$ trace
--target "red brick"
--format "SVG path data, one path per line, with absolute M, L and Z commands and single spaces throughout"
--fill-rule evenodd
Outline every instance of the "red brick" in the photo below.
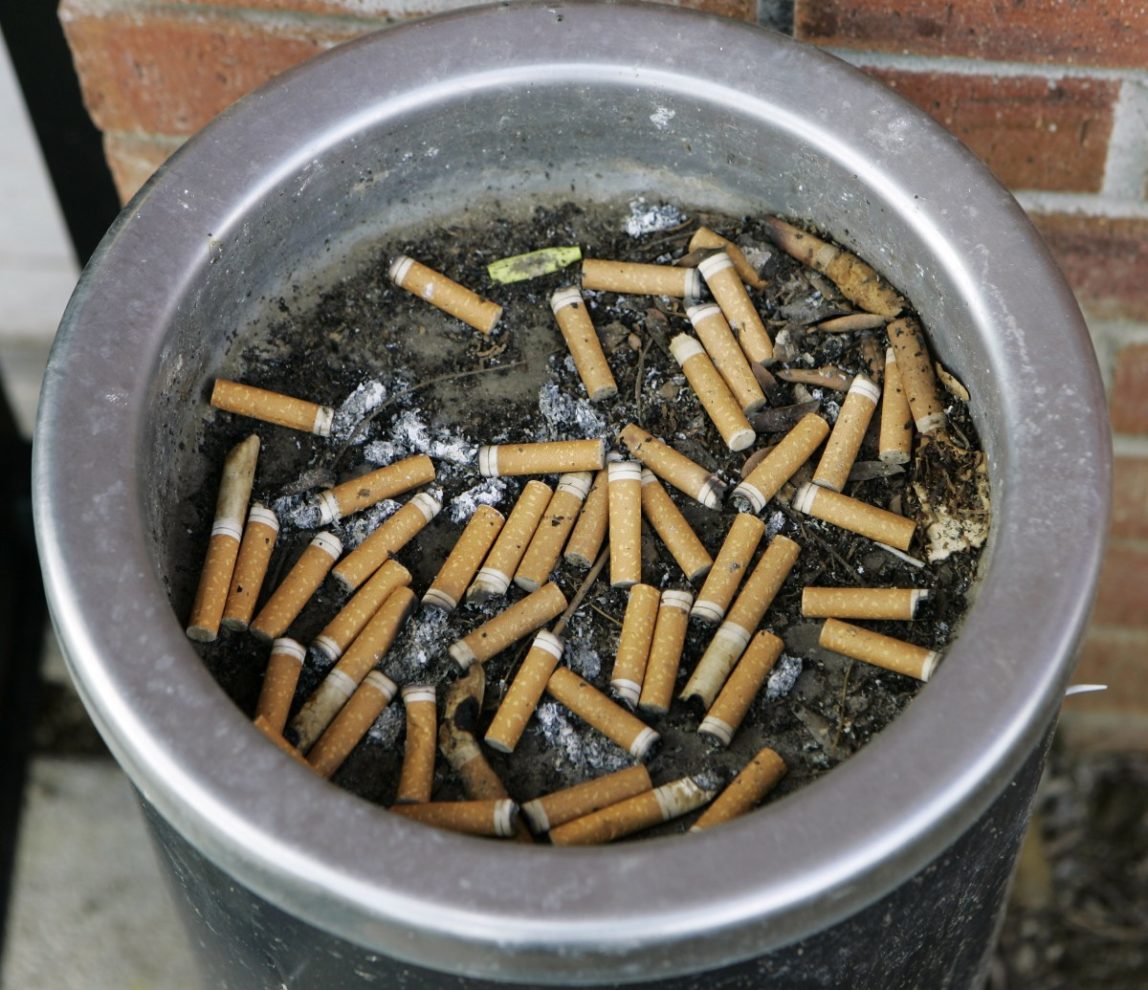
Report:
M 828 46 L 933 55 L 1135 68 L 1143 68 L 1148 47 L 1148 4 L 1135 0 L 960 0 L 795 0 L 795 33 L 798 37 Z
M 1079 214 L 1032 214 L 1031 218 L 1040 230 L 1064 271 L 1082 306 L 1097 318 L 1148 320 L 1148 218 L 1112 218 Z
M 1099 624 L 1148 632 L 1148 544 L 1138 541 L 1111 539 L 1102 565 L 1093 620 Z M 1148 663 L 1148 653 L 1144 659 Z
M 1128 631 L 1111 629 L 1103 626 L 1093 625 L 1087 634 L 1073 679 L 1074 683 L 1095 683 L 1108 685 L 1107 691 L 1089 695 L 1081 695 L 1066 700 L 1064 708 L 1079 712 L 1137 713 L 1148 716 L 1148 630 Z
M 1121 348 L 1117 353 L 1110 399 L 1110 412 L 1113 429 L 1121 433 L 1148 433 L 1148 344 L 1133 344 Z
M 59 11 L 80 78 L 87 107 L 97 125 L 103 130 L 178 135 L 192 134 L 239 97 L 280 72 L 329 47 L 370 30 L 361 22 L 247 19 L 232 11 L 164 8 L 131 10 L 93 8 L 82 0 L 65 0 Z
M 120 132 L 108 132 L 103 137 L 104 150 L 121 202 L 126 203 L 163 162 L 183 143 L 184 138 L 148 135 L 127 134 Z
M 1095 192 L 1101 188 L 1115 102 L 1121 89 L 1118 82 L 1074 78 L 1008 77 L 869 69 L 871 73 L 920 107 L 967 144 L 988 165 L 1005 185 L 1018 189 Z
M 1116 457 L 1114 461 L 1114 483 L 1113 512 L 1111 533 L 1114 538 L 1148 540 L 1148 457 Z

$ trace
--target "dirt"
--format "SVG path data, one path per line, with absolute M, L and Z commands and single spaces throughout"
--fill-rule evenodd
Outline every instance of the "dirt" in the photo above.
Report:
M 303 290 L 280 297 L 273 318 L 243 332 L 217 374 L 335 406 L 367 381 L 384 383 L 387 395 L 351 441 L 328 441 L 206 409 L 196 457 L 209 466 L 205 487 L 185 494 L 170 574 L 173 605 L 182 619 L 188 614 L 210 526 L 223 454 L 254 428 L 264 440 L 254 496 L 290 513 L 304 495 L 434 443 L 444 512 L 397 556 L 412 572 L 415 592 L 424 592 L 478 501 L 489 501 L 508 512 L 526 479 L 482 480 L 469 456 L 479 443 L 609 437 L 631 420 L 734 483 L 749 453 L 731 454 L 723 445 L 667 350 L 669 336 L 690 328 L 679 300 L 588 292 L 589 306 L 619 387 L 617 399 L 590 405 L 548 308 L 549 293 L 577 281 L 577 266 L 514 285 L 492 285 L 485 265 L 499 258 L 554 245 L 581 245 L 584 256 L 670 263 L 685 254 L 691 233 L 703 222 L 740 244 L 760 266 L 769 288 L 753 295 L 783 358 L 780 367 L 872 372 L 874 353 L 884 354 L 884 333 L 809 333 L 805 326 L 852 310 L 830 282 L 774 248 L 756 220 L 678 213 L 674 207 L 621 203 L 610 207 L 538 209 L 529 217 L 439 229 L 371 246 L 354 273 L 333 279 L 318 299 Z M 790 770 L 769 800 L 794 792 L 845 761 L 899 715 L 923 687 L 918 681 L 822 650 L 816 644 L 820 623 L 801 618 L 800 595 L 803 585 L 882 585 L 930 588 L 914 622 L 872 622 L 870 628 L 940 651 L 957 635 L 979 556 L 969 549 L 917 568 L 865 539 L 803 516 L 788 506 L 791 484 L 762 512 L 769 536 L 782 532 L 802 545 L 802 554 L 762 624 L 785 639 L 785 653 L 728 749 L 717 749 L 696 733 L 700 713 L 677 701 L 666 717 L 649 720 L 663 738 L 648 765 L 656 785 L 688 773 L 727 779 L 765 744 L 780 752 Z M 551 700 L 544 700 L 514 755 L 487 754 L 515 799 L 522 801 L 629 764 L 633 758 Z M 484 606 L 467 605 L 446 616 L 426 608 L 416 613 L 380 667 L 396 681 L 444 684 L 458 675 L 446 647 L 507 604 L 497 600 Z M 506 307 L 499 328 L 488 338 L 390 284 L 387 265 L 398 252 L 408 254 Z M 605 691 L 627 596 L 598 579 L 569 625 L 564 663 Z M 392 799 L 402 756 L 403 707 L 393 704 L 333 778 L 335 782 L 385 806 Z M 945 471 L 934 448 L 926 466 L 888 475 L 876 464 L 876 417 L 858 459 L 863 478 L 847 484 L 846 494 L 910 515 L 921 512 L 911 485 L 916 473 L 935 491 Z M 268 650 L 248 635 L 223 633 L 217 643 L 198 647 L 205 663 L 240 709 L 253 713 Z M 807 401 L 832 422 L 845 394 L 838 389 L 778 382 L 769 397 L 773 409 Z M 713 555 L 734 516 L 732 504 L 713 512 L 673 491 L 672 496 Z M 644 581 L 659 587 L 690 587 L 659 539 L 643 528 Z M 342 597 L 328 582 L 292 626 L 289 634 L 307 644 L 337 610 Z M 526 649 L 524 643 L 488 661 L 484 720 L 489 720 Z M 264 588 L 272 589 L 314 533 L 284 525 Z M 979 441 L 964 401 L 942 393 L 958 445 L 976 450 Z M 691 672 L 714 630 L 691 621 L 680 677 Z M 353 517 L 335 531 L 353 546 L 394 504 Z M 330 667 L 310 651 L 295 699 L 300 705 Z M 440 758 L 434 798 L 446 800 L 464 796 L 453 770 Z M 563 563 L 553 576 L 569 599 L 586 573 Z M 785 434 L 783 428 L 759 435 L 757 450 Z M 910 555 L 925 556 L 921 526 Z M 689 817 L 666 828 L 684 830 Z

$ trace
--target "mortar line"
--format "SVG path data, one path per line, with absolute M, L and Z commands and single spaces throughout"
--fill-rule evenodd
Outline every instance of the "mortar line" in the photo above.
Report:
M 1064 213 L 1103 218 L 1141 220 L 1148 219 L 1148 203 L 1141 199 L 1130 199 L 1111 197 L 1100 194 L 1054 192 L 1038 190 L 1010 190 L 1020 205 L 1027 213 Z
M 1145 196 L 1148 189 L 1148 87 L 1137 81 L 1127 80 L 1122 86 L 1113 111 L 1113 126 L 1109 140 L 1105 171 L 1101 190 L 1101 194 L 1128 199 Z

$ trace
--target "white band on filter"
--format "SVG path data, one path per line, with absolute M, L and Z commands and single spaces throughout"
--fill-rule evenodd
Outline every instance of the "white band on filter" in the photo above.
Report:
M 497 801 L 493 815 L 493 826 L 496 836 L 507 837 L 514 834 L 514 818 L 517 808 L 515 802 L 507 797 Z
M 478 465 L 481 476 L 488 477 L 499 477 L 498 464 L 498 445 L 487 445 L 479 447 L 478 456 Z
M 316 435 L 323 437 L 329 437 L 331 432 L 335 411 L 332 407 L 324 406 L 320 406 L 316 413 L 312 428 L 312 432 Z
M 585 500 L 593 481 L 593 474 L 589 472 L 573 472 L 561 475 L 556 486 L 556 492 L 564 491 L 575 496 L 580 500 Z
M 651 746 L 660 738 L 658 733 L 651 728 L 646 727 L 636 737 L 630 747 L 630 754 L 639 759 L 644 759 Z
M 742 500 L 748 504 L 752 512 L 759 513 L 764 509 L 766 502 L 761 493 L 756 487 L 744 481 L 736 486 L 731 495 L 732 498 Z
M 228 536 L 234 538 L 237 542 L 241 540 L 242 536 L 242 524 L 232 519 L 225 518 L 215 520 L 211 532 L 211 536 Z
M 640 697 L 641 685 L 632 680 L 623 678 L 610 680 L 610 687 L 617 696 L 627 703 L 630 708 L 635 707 Z
M 380 671 L 374 670 L 368 674 L 364 680 L 364 684 L 370 684 L 382 694 L 388 703 L 392 700 L 398 688 L 394 681 Z M 433 699 L 433 688 L 432 690 L 432 701 Z
M 389 275 L 394 283 L 401 286 L 414 262 L 409 256 L 401 255 L 392 262 L 389 268 Z
M 670 342 L 670 352 L 680 366 L 685 364 L 688 359 L 704 352 L 703 348 L 697 340 L 686 334 L 677 334 Z
M 556 635 L 548 631 L 544 630 L 538 633 L 533 642 L 533 647 L 542 649 L 549 653 L 559 660 L 563 654 L 564 646 L 563 640 Z
M 714 716 L 707 715 L 700 724 L 697 731 L 702 734 L 712 735 L 716 738 L 725 746 L 729 745 L 733 736 L 733 728 L 723 720 Z
M 719 623 L 724 617 L 725 613 L 725 609 L 715 602 L 703 599 L 699 599 L 693 605 L 691 611 L 691 615 L 712 623 Z
M 693 778 L 687 777 L 670 782 L 654 789 L 653 793 L 661 810 L 664 820 L 671 820 L 698 808 L 712 797 L 712 792 L 702 789 Z
M 427 493 L 418 493 L 411 499 L 411 503 L 417 506 L 424 516 L 427 522 L 433 520 L 442 509 L 442 501 Z
M 337 559 L 342 552 L 343 546 L 341 540 L 332 533 L 324 532 L 316 535 L 311 542 L 311 545 L 321 549 L 332 557 L 332 559 Z
M 608 483 L 631 481 L 641 481 L 641 464 L 634 461 L 619 461 L 607 463 Z
M 942 411 L 932 413 L 914 421 L 917 430 L 921 433 L 929 433 L 944 427 L 947 422 L 946 414 Z
M 316 498 L 320 515 L 320 525 L 327 525 L 339 521 L 343 516 L 333 491 L 327 490 L 319 494 Z
M 569 287 L 564 289 L 560 289 L 551 294 L 550 303 L 552 310 L 555 314 L 562 309 L 574 305 L 584 305 L 584 300 L 578 287 Z
M 922 665 L 920 677 L 922 682 L 927 682 L 932 675 L 940 659 L 941 655 L 938 651 L 930 651 L 928 656 Z
M 447 650 L 452 659 L 465 671 L 471 667 L 477 659 L 474 653 L 464 640 L 456 640 Z
M 722 623 L 714 635 L 713 640 L 721 639 L 733 643 L 739 651 L 744 651 L 750 640 L 752 632 L 733 622 L 727 621 Z
M 699 263 L 697 270 L 708 279 L 711 276 L 727 268 L 733 268 L 733 263 L 728 255 L 723 251 L 710 256 Z
M 272 655 L 283 655 L 292 657 L 302 663 L 305 657 L 305 648 L 295 639 L 288 637 L 283 637 L 273 640 L 271 651 Z
M 550 821 L 541 799 L 535 799 L 522 804 L 519 810 L 527 819 L 533 832 L 539 834 L 549 831 L 550 827 Z
M 434 687 L 429 685 L 408 685 L 402 688 L 402 697 L 405 704 L 423 702 L 436 703 L 436 692 Z
M 706 303 L 687 307 L 686 312 L 687 316 L 695 327 L 701 322 L 711 318 L 715 315 L 721 315 L 720 307 L 713 303 Z
M 793 500 L 793 508 L 805 514 L 809 514 L 812 509 L 819 491 L 818 486 L 806 482 L 798 491 Z
M 278 533 L 280 525 L 277 515 L 273 511 L 262 505 L 257 504 L 252 506 L 248 514 L 248 524 L 260 524 L 268 527 Z
M 855 393 L 869 399 L 875 406 L 879 400 L 881 390 L 873 381 L 862 375 L 856 375 L 847 393 Z
M 334 639 L 329 636 L 321 635 L 316 638 L 312 643 L 312 648 L 320 652 L 330 660 L 335 662 L 342 655 L 342 651 Z
M 693 595 L 689 592 L 671 589 L 662 592 L 660 601 L 662 606 L 672 607 L 687 612 L 689 611 L 693 602 Z
M 445 611 L 453 611 L 458 605 L 458 601 L 440 589 L 434 588 L 429 588 L 425 593 L 422 599 L 422 604 L 430 606 L 437 607 Z
M 713 509 L 719 508 L 721 501 L 721 494 L 723 487 L 720 482 L 711 477 L 705 483 L 696 495 L 697 500 L 707 507 Z
M 696 269 L 688 269 L 685 276 L 685 288 L 684 297 L 688 299 L 695 299 L 701 296 L 701 277 Z
M 471 586 L 477 588 L 483 592 L 493 595 L 500 595 L 505 594 L 509 587 L 511 576 L 491 567 L 483 567 L 478 572 Z

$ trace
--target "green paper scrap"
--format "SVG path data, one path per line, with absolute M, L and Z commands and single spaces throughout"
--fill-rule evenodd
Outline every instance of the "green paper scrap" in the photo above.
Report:
M 582 256 L 579 246 L 563 246 L 543 249 L 498 260 L 488 265 L 488 274 L 494 282 L 505 284 L 521 281 L 552 273 L 580 260 Z

